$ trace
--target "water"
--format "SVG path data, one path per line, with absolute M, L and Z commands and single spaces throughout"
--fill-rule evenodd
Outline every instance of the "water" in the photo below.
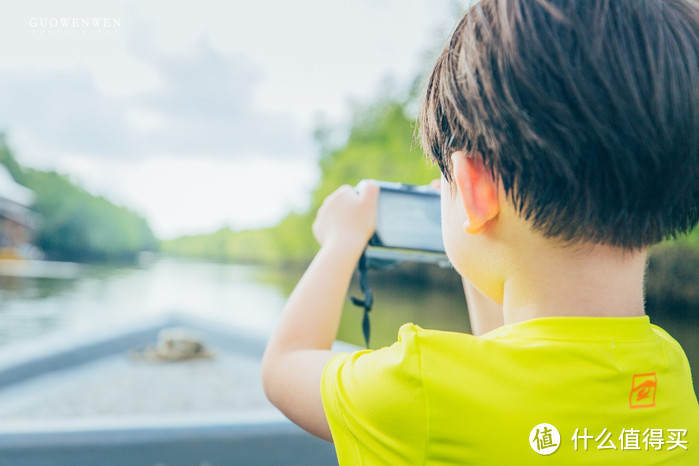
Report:
M 0 277 L 0 346 L 74 328 L 108 325 L 112 322 L 174 311 L 218 319 L 261 335 L 269 334 L 288 297 L 303 271 L 244 265 L 207 263 L 164 258 L 147 268 L 135 268 L 100 266 L 86 266 L 76 278 L 16 278 Z M 410 321 L 429 328 L 462 331 L 469 331 L 466 309 L 462 293 L 444 293 L 458 285 L 458 279 L 436 287 L 417 286 L 407 273 L 405 282 L 386 284 L 380 279 L 395 272 L 372 272 L 370 276 L 376 302 L 372 317 L 372 347 L 376 348 L 390 344 L 395 340 L 400 324 Z M 363 345 L 361 330 L 361 311 L 347 302 L 340 330 L 340 339 Z M 359 294 L 354 284 L 351 293 Z
M 76 279 L 0 278 L 0 346 L 74 328 L 107 325 L 116 321 L 174 311 L 218 319 L 262 336 L 268 335 L 302 271 L 241 265 L 219 264 L 166 259 L 161 259 L 148 268 L 86 267 Z M 376 348 L 394 343 L 400 324 L 413 322 L 426 328 L 470 332 L 464 297 L 456 273 L 445 271 L 430 274 L 430 278 L 416 278 L 415 269 L 394 271 L 370 271 L 370 281 L 374 290 L 375 302 L 372 318 L 371 348 Z M 695 380 L 699 380 L 699 322 L 694 311 L 676 315 L 671 312 L 655 313 L 649 310 L 652 322 L 662 327 L 680 342 L 688 356 Z M 346 303 L 339 332 L 339 339 L 363 346 L 361 327 L 362 311 Z M 358 295 L 356 282 L 351 288 L 351 294 Z
M 107 325 L 111 322 L 143 316 L 175 311 L 220 319 L 259 334 L 268 334 L 286 299 L 280 287 L 269 283 L 263 284 L 253 278 L 256 268 L 247 266 L 200 263 L 163 259 L 146 268 L 85 267 L 77 279 L 1 278 L 0 283 L 0 345 L 74 328 Z

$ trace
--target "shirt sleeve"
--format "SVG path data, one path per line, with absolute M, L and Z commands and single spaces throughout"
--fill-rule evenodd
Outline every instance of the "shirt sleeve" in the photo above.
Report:
M 406 324 L 400 328 L 398 341 L 391 346 L 374 351 L 368 350 L 335 355 L 325 366 L 321 381 L 322 401 L 340 463 L 356 465 L 367 464 L 419 464 L 424 455 L 428 427 L 425 397 L 421 377 L 420 355 L 417 340 L 417 326 Z

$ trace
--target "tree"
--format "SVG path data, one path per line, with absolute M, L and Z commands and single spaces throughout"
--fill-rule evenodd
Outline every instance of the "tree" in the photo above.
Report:
M 0 163 L 6 166 L 15 181 L 34 191 L 36 197 L 32 209 L 41 216 L 42 224 L 36 239 L 36 244 L 52 259 L 86 261 L 133 261 L 141 250 L 153 251 L 157 249 L 157 240 L 145 219 L 128 209 L 115 205 L 103 197 L 94 196 L 73 183 L 66 177 L 55 172 L 26 169 L 18 163 L 13 153 L 6 143 L 4 135 L 0 135 Z

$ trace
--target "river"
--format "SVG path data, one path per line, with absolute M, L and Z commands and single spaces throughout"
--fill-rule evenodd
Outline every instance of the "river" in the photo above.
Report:
M 16 278 L 0 277 L 0 346 L 80 327 L 104 326 L 116 321 L 174 311 L 222 320 L 262 336 L 268 335 L 286 300 L 303 271 L 258 266 L 209 263 L 163 258 L 146 267 L 85 266 L 75 278 Z M 401 323 L 413 322 L 426 328 L 457 331 L 469 331 L 466 307 L 458 279 L 453 272 L 447 271 L 431 275 L 430 281 L 414 278 L 409 271 L 372 271 L 370 277 L 375 296 L 372 324 L 371 348 L 377 348 L 394 342 Z M 654 317 L 651 313 L 651 321 L 663 327 L 682 344 L 690 360 L 696 380 L 699 373 L 699 344 L 697 320 L 673 319 L 671 314 Z M 345 307 L 339 335 L 340 339 L 362 346 L 361 311 L 348 302 Z M 354 283 L 350 292 L 357 295 L 358 287 Z M 403 279 L 394 279 L 400 273 Z
M 146 267 L 83 266 L 76 277 L 56 278 L 32 278 L 0 277 L 0 346 L 49 334 L 84 327 L 108 325 L 112 322 L 173 311 L 221 320 L 261 335 L 269 334 L 289 295 L 303 270 L 290 270 L 259 266 L 212 263 L 163 258 Z M 372 316 L 372 348 L 389 344 L 395 339 L 400 323 L 411 321 L 430 327 L 468 331 L 468 322 L 462 296 L 444 292 L 444 285 L 437 290 L 419 290 L 412 281 L 404 286 L 374 283 L 376 303 Z M 362 342 L 360 325 L 361 311 L 347 302 L 341 330 L 341 338 L 358 344 Z M 372 278 L 377 279 L 380 272 L 372 272 Z M 355 295 L 359 291 L 353 285 L 352 291 Z

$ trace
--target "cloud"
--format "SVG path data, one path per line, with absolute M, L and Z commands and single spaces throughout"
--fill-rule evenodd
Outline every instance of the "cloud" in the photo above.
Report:
M 145 144 L 158 151 L 189 154 L 200 152 L 223 155 L 234 153 L 261 153 L 269 156 L 296 154 L 303 150 L 304 138 L 299 127 L 290 116 L 262 113 L 256 109 L 254 96 L 256 84 L 260 78 L 260 73 L 249 60 L 241 56 L 224 56 L 215 50 L 204 35 L 197 43 L 191 56 L 166 57 L 155 53 L 147 47 L 139 47 L 135 55 L 155 68 L 162 81 L 162 85 L 158 90 L 134 99 L 134 106 L 149 113 L 159 115 L 163 118 L 163 124 L 148 135 Z
M 107 98 L 99 92 L 86 68 L 67 71 L 54 71 L 49 74 L 34 69 L 21 72 L 4 72 L 0 77 L 0 105 L 3 109 L 0 124 L 13 137 L 17 131 L 23 139 L 31 140 L 33 146 L 38 146 L 52 154 L 67 152 L 92 153 L 96 155 L 111 155 L 128 153 L 133 144 L 131 131 L 124 118 L 124 105 L 116 100 Z
M 125 96 L 107 94 L 100 89 L 93 75 L 85 65 L 68 69 L 5 71 L 0 77 L 0 105 L 3 109 L 0 124 L 18 144 L 52 157 L 76 153 L 91 156 L 141 158 L 155 154 L 214 157 L 243 157 L 252 155 L 264 157 L 298 157 L 310 152 L 308 137 L 290 115 L 275 114 L 258 110 L 255 103 L 255 90 L 261 74 L 249 60 L 239 55 L 223 55 L 203 35 L 193 48 L 175 56 L 167 56 L 153 49 L 147 41 L 132 42 L 131 54 L 154 72 L 160 84 L 148 90 Z M 120 73 L 128 74 L 130 69 L 119 69 Z

